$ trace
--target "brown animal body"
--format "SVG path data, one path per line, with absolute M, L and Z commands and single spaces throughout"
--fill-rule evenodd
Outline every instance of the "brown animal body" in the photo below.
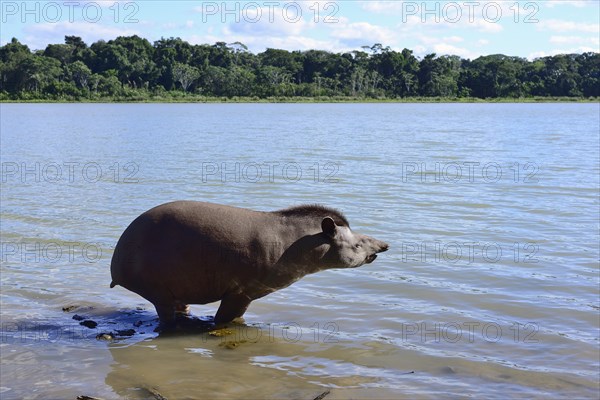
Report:
M 205 202 L 177 201 L 155 207 L 136 218 L 123 233 L 116 246 L 111 263 L 112 287 L 120 285 L 142 296 L 154 305 L 162 324 L 169 325 L 174 322 L 175 312 L 187 309 L 188 304 L 206 304 L 220 300 L 221 304 L 215 316 L 215 323 L 227 322 L 242 316 L 251 302 L 281 288 L 285 288 L 305 275 L 331 268 L 351 268 L 372 262 L 378 253 L 388 250 L 388 245 L 381 241 L 352 231 L 345 217 L 335 210 L 321 206 L 300 206 L 272 212 L 262 212 Z

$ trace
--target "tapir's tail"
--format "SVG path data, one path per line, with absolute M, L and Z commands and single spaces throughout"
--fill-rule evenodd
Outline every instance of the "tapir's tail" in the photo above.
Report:
M 117 284 L 113 281 L 111 281 L 110 288 L 114 288 Z

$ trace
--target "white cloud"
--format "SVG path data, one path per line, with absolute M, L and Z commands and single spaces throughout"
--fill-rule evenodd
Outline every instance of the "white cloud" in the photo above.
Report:
M 230 43 L 237 41 L 238 40 L 229 40 L 222 35 L 216 36 L 212 34 L 202 35 L 194 34 L 186 35 L 182 36 L 182 40 L 184 40 L 193 45 L 212 44 L 220 41 L 224 41 Z
M 482 32 L 494 33 L 498 33 L 503 31 L 503 26 L 498 22 L 489 22 L 483 19 L 477 19 L 472 23 L 467 22 L 464 26 L 472 25 L 473 27 Z
M 227 25 L 225 32 L 242 33 L 254 36 L 257 35 L 267 36 L 274 35 L 298 35 L 305 31 L 309 27 L 305 20 L 298 18 L 292 14 L 287 15 L 280 12 L 274 12 L 272 20 L 269 16 L 268 11 L 263 12 L 259 9 L 249 10 L 242 15 L 238 22 L 232 22 Z
M 166 22 L 168 23 L 163 23 L 161 26 L 161 28 L 165 30 L 169 30 L 178 29 L 181 25 L 181 24 L 173 22 Z
M 81 37 L 86 43 L 90 44 L 101 39 L 106 40 L 114 39 L 119 36 L 127 36 L 136 35 L 143 36 L 138 30 L 129 28 L 123 28 L 103 25 L 98 23 L 61 21 L 56 23 L 43 23 L 27 26 L 24 30 L 26 33 L 25 42 L 33 49 L 44 49 L 50 43 L 63 43 L 65 36 L 73 35 Z
M 479 46 L 484 46 L 489 44 L 490 42 L 489 40 L 485 39 L 480 39 L 478 40 L 477 40 L 476 44 Z
M 527 58 L 531 60 L 537 58 L 556 55 L 561 54 L 573 54 L 589 52 L 597 52 L 598 50 L 590 47 L 584 46 L 579 46 L 579 47 L 563 49 L 553 49 L 549 51 L 538 51 L 530 53 Z
M 402 11 L 403 1 L 364 1 L 359 4 L 361 4 L 361 8 L 367 11 L 375 13 L 385 13 Z
M 533 2 L 525 3 L 509 1 L 488 0 L 472 1 L 448 1 L 444 2 L 439 0 L 434 2 L 418 1 L 371 1 L 361 2 L 361 6 L 365 10 L 373 13 L 391 15 L 396 17 L 404 23 L 439 24 L 446 26 L 456 25 L 461 26 L 474 25 L 479 31 L 494 32 L 502 31 L 501 21 L 513 21 L 517 18 L 521 19 L 525 16 L 533 17 L 537 12 L 539 7 Z
M 237 3 L 228 3 L 226 13 L 220 4 L 207 3 L 206 5 L 194 7 L 193 11 L 205 14 L 201 17 L 203 24 L 210 23 L 224 25 L 223 32 L 226 35 L 244 34 L 250 36 L 257 36 L 262 35 L 263 37 L 278 36 L 299 35 L 306 32 L 311 26 L 306 19 L 312 17 L 308 14 L 303 12 L 301 6 L 297 3 L 293 6 L 286 7 L 282 2 L 275 6 L 265 2 L 265 7 L 256 2 L 252 2 L 243 5 Z M 186 21 L 186 27 L 194 27 L 193 21 Z
M 203 43 L 213 43 L 217 41 L 224 41 L 228 43 L 239 41 L 248 46 L 251 51 L 258 52 L 270 47 L 291 50 L 303 50 L 316 49 L 337 52 L 356 50 L 365 45 L 370 46 L 377 42 L 393 48 L 397 41 L 397 31 L 365 22 L 349 22 L 347 18 L 341 16 L 337 24 L 315 24 L 310 21 L 301 20 L 297 23 L 289 23 L 280 18 L 271 22 L 267 19 L 254 23 L 231 23 L 211 33 L 204 35 L 184 35 L 184 39 L 196 44 Z M 450 37 L 449 41 L 459 41 L 459 37 Z
M 480 0 L 476 2 L 458 1 L 437 1 L 433 2 L 417 1 L 400 1 L 390 0 L 388 1 L 364 1 L 360 2 L 361 8 L 372 13 L 385 14 L 412 16 L 416 16 L 420 19 L 433 19 L 437 17 L 440 20 L 453 21 L 456 19 L 482 18 L 484 14 L 491 19 L 495 18 L 511 17 L 515 11 L 515 6 L 522 7 L 521 3 L 493 0 Z
M 331 41 L 323 41 L 301 36 L 272 36 L 268 37 L 260 36 L 253 36 L 234 34 L 225 34 L 215 35 L 210 34 L 206 35 L 192 35 L 182 37 L 191 44 L 213 44 L 220 41 L 231 43 L 238 41 L 243 43 L 248 46 L 249 50 L 255 53 L 261 52 L 268 48 L 286 49 L 290 51 L 295 50 L 326 49 L 333 51 L 342 50 L 336 46 L 333 49 Z
M 161 29 L 166 30 L 175 30 L 186 29 L 190 29 L 194 28 L 195 24 L 196 23 L 192 20 L 188 20 L 183 23 L 169 22 L 161 24 Z
M 389 38 L 393 34 L 389 29 L 366 22 L 353 22 L 355 23 L 350 23 L 338 25 L 332 30 L 331 35 L 334 37 L 342 39 L 348 39 L 363 38 L 367 40 L 384 41 Z
M 568 45 L 595 45 L 597 48 L 600 44 L 600 37 L 591 37 L 569 36 L 550 36 L 549 42 L 553 44 Z
M 587 32 L 591 33 L 600 34 L 600 24 L 596 23 L 586 23 L 553 19 L 542 21 L 537 25 L 538 30 L 548 30 L 558 32 L 578 31 L 583 32 Z
M 463 38 L 459 36 L 448 36 L 450 37 L 445 37 L 441 38 L 441 41 L 444 42 L 455 43 L 459 43 L 464 41 L 464 38 Z
M 356 48 L 365 45 L 371 45 L 375 43 L 380 43 L 385 46 L 395 44 L 397 35 L 393 30 L 366 22 L 356 22 L 352 23 L 345 23 L 335 24 L 330 27 L 330 37 L 337 39 L 345 45 L 352 48 Z
M 468 15 L 463 14 L 461 18 L 457 20 L 448 17 L 432 15 L 427 15 L 423 18 L 418 15 L 407 15 L 403 16 L 401 21 L 397 25 L 397 29 L 407 30 L 424 29 L 442 31 L 447 31 L 450 29 L 474 29 L 480 32 L 489 33 L 498 33 L 503 31 L 503 26 L 500 19 L 496 21 L 492 19 L 485 19 L 480 14 L 471 20 Z
M 453 36 L 439 37 L 424 35 L 419 35 L 415 38 L 421 43 L 413 47 L 417 56 L 424 56 L 430 53 L 435 53 L 438 55 L 457 55 L 464 58 L 474 58 L 478 55 L 462 47 L 458 47 L 456 44 L 464 42 L 464 38 L 459 36 Z
M 474 32 L 495 33 L 503 30 L 499 23 L 490 23 L 479 17 L 471 24 L 465 16 L 460 23 L 437 22 L 430 16 L 424 23 L 418 15 L 408 16 L 406 24 L 395 18 L 396 26 L 387 25 L 376 18 L 350 19 L 350 14 L 343 15 L 343 4 L 335 15 L 339 22 L 330 24 L 323 23 L 326 5 L 332 2 L 322 1 L 316 5 L 311 1 L 298 3 L 302 9 L 302 18 L 295 19 L 294 9 L 290 8 L 285 14 L 281 3 L 276 7 L 267 7 L 256 1 L 256 7 L 228 6 L 232 14 L 228 14 L 225 23 L 221 22 L 223 14 L 200 15 L 192 13 L 206 11 L 206 7 L 187 7 L 187 14 L 182 14 L 181 18 L 162 23 L 156 20 L 149 26 L 141 22 L 134 26 L 118 27 L 107 24 L 87 24 L 83 22 L 70 24 L 53 24 L 40 28 L 29 27 L 29 44 L 35 48 L 44 48 L 47 43 L 62 43 L 65 34 L 79 35 L 88 43 L 101 39 L 109 40 L 119 36 L 136 34 L 153 41 L 162 35 L 169 35 L 173 32 L 193 43 L 213 43 L 219 41 L 232 42 L 239 41 L 247 45 L 253 52 L 262 51 L 268 46 L 293 50 L 320 49 L 333 51 L 359 50 L 361 46 L 379 43 L 394 49 L 410 48 L 423 43 L 423 51 L 455 54 L 463 56 L 472 55 L 465 49 L 458 46 L 468 34 L 465 29 Z M 400 2 L 369 2 L 362 5 L 371 9 L 386 10 L 400 9 Z M 320 22 L 314 23 L 314 8 L 320 9 Z M 430 37 L 422 36 L 422 32 L 427 32 Z
M 351 22 L 339 12 L 331 15 L 335 9 L 326 8 L 331 2 L 312 2 L 300 3 L 303 10 L 300 18 L 296 18 L 295 9 L 285 10 L 281 7 L 264 8 L 250 7 L 245 10 L 241 9 L 237 16 L 238 22 L 233 22 L 235 15 L 228 15 L 229 24 L 217 24 L 218 29 L 206 35 L 195 35 L 187 36 L 188 40 L 195 43 L 209 43 L 217 41 L 223 41 L 227 42 L 240 41 L 245 44 L 253 51 L 262 51 L 268 47 L 280 48 L 290 50 L 298 50 L 319 49 L 338 52 L 358 49 L 362 46 L 380 43 L 386 46 L 393 46 L 397 40 L 398 32 L 392 29 L 368 22 Z M 322 20 L 328 15 L 338 19 L 336 23 L 326 23 Z M 315 9 L 319 9 L 318 22 L 315 22 Z M 196 11 L 204 11 L 197 6 Z M 210 18 L 219 17 L 215 15 Z
M 469 50 L 446 43 L 440 43 L 433 45 L 432 50 L 438 55 L 455 55 L 459 56 L 463 58 L 467 58 L 472 59 L 478 57 L 474 53 Z
M 592 4 L 596 2 L 581 0 L 547 0 L 545 3 L 546 6 L 552 8 L 559 5 L 564 5 L 573 6 L 579 8 L 581 8 Z
M 464 38 L 457 36 L 442 37 L 424 36 L 420 36 L 419 39 L 425 44 L 430 45 L 442 42 L 449 43 L 456 43 L 463 42 Z
M 280 2 L 276 1 L 254 2 L 231 2 L 227 3 L 223 2 L 204 2 L 202 6 L 196 6 L 192 8 L 193 12 L 204 14 L 201 19 L 203 23 L 217 23 L 260 24 L 268 23 L 282 24 L 280 23 L 295 24 L 310 21 L 322 22 L 327 17 L 329 17 L 328 22 L 338 22 L 339 16 L 339 7 L 336 3 L 329 1 L 315 1 L 306 2 Z
M 543 51 L 537 51 L 529 54 L 527 58 L 530 60 L 533 60 L 537 58 L 545 57 L 549 55 L 547 52 Z
M 426 47 L 422 45 L 415 45 L 417 46 L 413 46 L 414 54 L 420 56 L 427 54 L 428 52 Z

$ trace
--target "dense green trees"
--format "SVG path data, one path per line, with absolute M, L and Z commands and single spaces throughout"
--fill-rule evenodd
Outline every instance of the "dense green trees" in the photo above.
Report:
M 483 56 L 471 61 L 455 56 L 427 55 L 419 61 L 408 48 L 398 52 L 379 44 L 344 53 L 334 53 L 320 50 L 294 51 L 270 49 L 258 54 L 251 53 L 244 44 L 219 42 L 214 44 L 192 45 L 179 38 L 164 38 L 152 43 L 135 35 L 107 41 L 98 41 L 89 46 L 78 36 L 65 36 L 65 44 L 49 44 L 44 50 L 32 52 L 16 39 L 0 48 L 0 98 L 21 100 L 142 99 L 154 97 L 199 95 L 209 97 L 230 97 L 239 96 L 261 98 L 276 96 L 295 97 L 333 96 L 353 98 L 397 98 L 414 97 L 457 98 L 467 97 L 488 98 L 518 98 L 554 96 L 569 97 L 600 97 L 600 53 L 556 55 L 529 61 L 523 58 L 500 55 Z

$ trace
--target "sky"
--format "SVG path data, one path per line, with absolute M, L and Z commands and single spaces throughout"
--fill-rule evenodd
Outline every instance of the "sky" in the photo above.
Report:
M 255 54 L 269 48 L 293 50 L 317 49 L 338 52 L 357 50 L 378 43 L 395 50 L 410 49 L 420 58 L 430 53 L 455 55 L 471 59 L 482 55 L 497 54 L 533 58 L 564 53 L 600 52 L 600 0 L 491 1 L 487 0 L 427 1 L 315 1 L 260 0 L 254 1 L 148 1 L 104 0 L 12 1 L 0 0 L 0 42 L 3 46 L 14 37 L 34 50 L 43 49 L 50 43 L 63 43 L 66 35 L 80 36 L 88 45 L 100 39 L 108 41 L 119 36 L 139 35 L 153 42 L 161 38 L 179 37 L 193 44 L 205 44 L 242 42 Z

